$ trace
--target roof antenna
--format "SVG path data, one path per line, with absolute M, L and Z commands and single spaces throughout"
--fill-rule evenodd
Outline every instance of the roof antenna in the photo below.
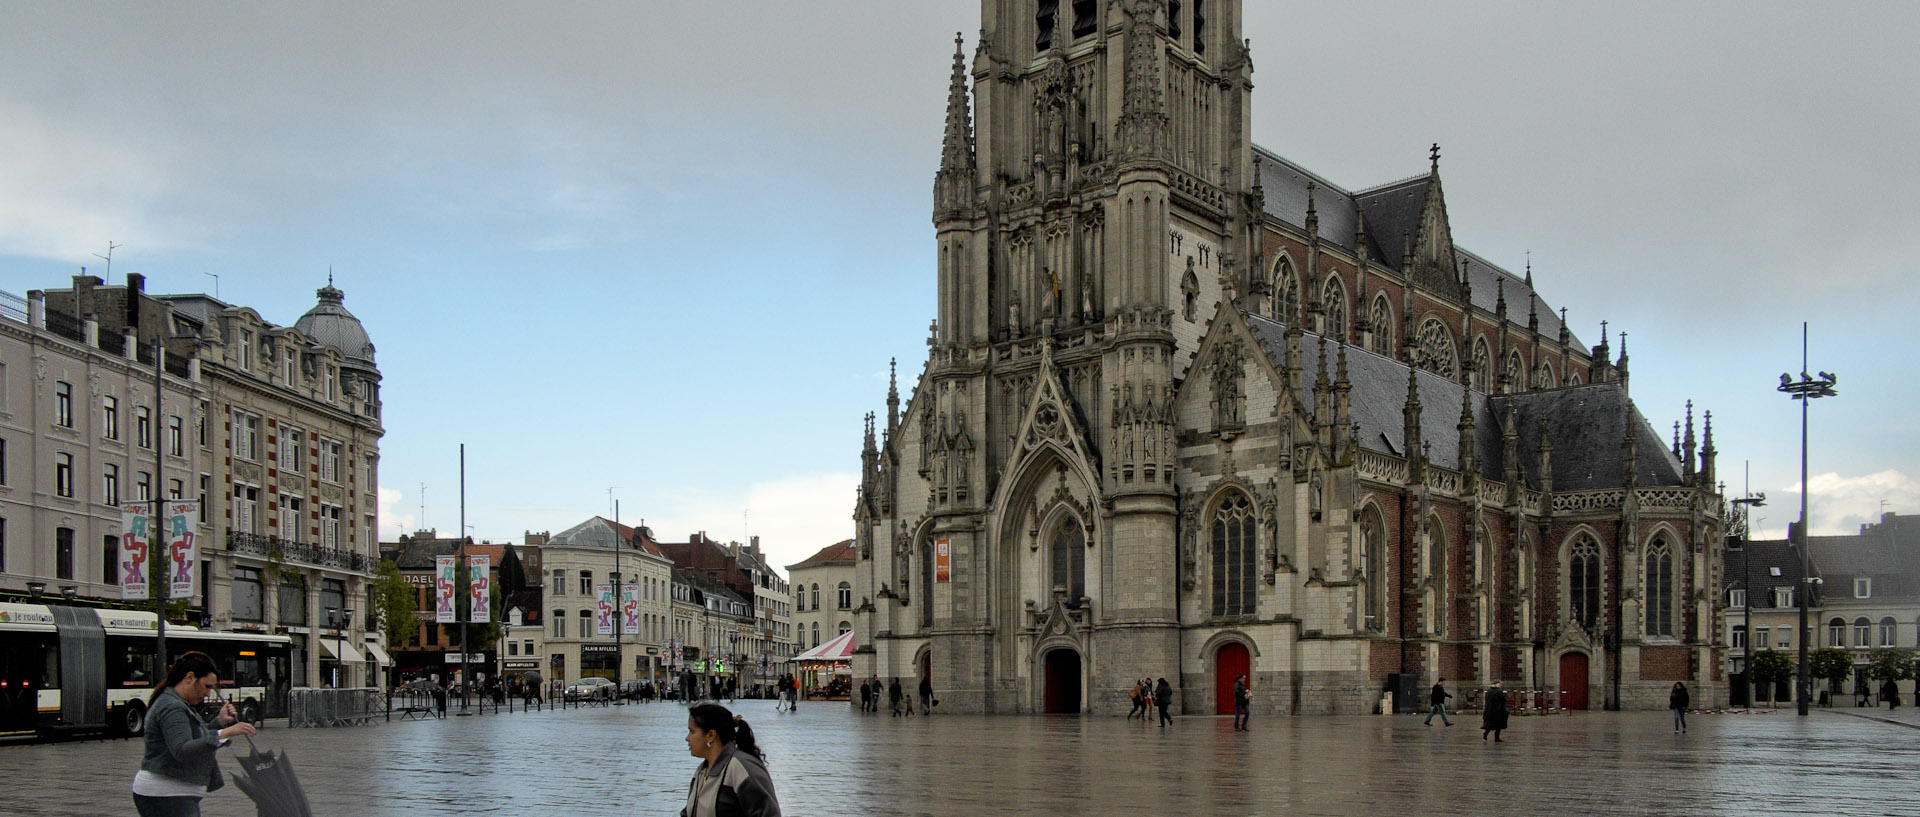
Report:
M 124 244 L 117 244 L 110 240 L 108 241 L 107 255 L 92 254 L 106 261 L 105 279 L 111 282 L 111 256 L 114 249 L 124 246 Z
M 206 272 L 202 274 L 210 277 L 214 279 L 215 300 L 219 300 L 219 275 Z

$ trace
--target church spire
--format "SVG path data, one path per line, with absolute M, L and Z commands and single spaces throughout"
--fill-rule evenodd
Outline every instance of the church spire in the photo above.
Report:
M 1117 123 L 1117 132 L 1126 155 L 1136 161 L 1161 159 L 1169 118 L 1165 110 L 1159 64 L 1161 59 L 1159 13 L 1166 5 L 1163 0 L 1133 0 L 1126 10 L 1128 18 L 1124 59 L 1124 85 L 1122 111 Z
M 888 413 L 888 419 L 887 430 L 890 434 L 898 429 L 899 419 L 899 395 L 897 387 L 897 358 L 890 358 L 889 369 L 889 387 L 887 399 Z
M 964 216 L 972 202 L 976 168 L 974 134 L 972 129 L 962 36 L 956 32 L 955 47 L 946 114 L 940 167 L 936 174 L 935 195 L 936 221 Z
M 1693 402 L 1689 399 L 1686 403 L 1685 420 L 1685 435 L 1682 450 L 1682 470 L 1684 478 L 1691 480 L 1695 473 L 1695 454 L 1697 449 L 1693 413 Z

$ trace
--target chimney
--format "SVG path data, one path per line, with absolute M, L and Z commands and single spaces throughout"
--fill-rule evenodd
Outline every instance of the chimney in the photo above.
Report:
M 750 551 L 757 561 L 761 561 L 760 537 L 757 534 L 750 536 Z

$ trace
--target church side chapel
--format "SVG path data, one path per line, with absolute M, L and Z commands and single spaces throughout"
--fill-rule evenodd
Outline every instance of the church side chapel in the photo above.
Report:
M 1135 681 L 1167 678 L 1180 714 L 1232 713 L 1234 677 L 1249 675 L 1255 714 L 1374 713 L 1394 685 L 1448 678 L 1458 688 L 1551 689 L 1567 708 L 1662 708 L 1676 679 L 1710 697 L 1723 687 L 1713 599 L 1723 516 L 1709 413 L 1696 425 L 1691 403 L 1669 444 L 1631 402 L 1625 332 L 1587 347 L 1536 290 L 1531 268 L 1518 275 L 1453 244 L 1435 145 L 1418 177 L 1349 191 L 1250 141 L 1253 64 L 1237 0 L 982 0 L 982 29 L 970 55 L 956 38 L 941 157 L 933 186 L 938 305 L 925 362 L 903 406 L 897 375 L 882 416 L 867 415 L 856 520 L 856 677 L 930 678 L 945 712 L 1124 712 Z

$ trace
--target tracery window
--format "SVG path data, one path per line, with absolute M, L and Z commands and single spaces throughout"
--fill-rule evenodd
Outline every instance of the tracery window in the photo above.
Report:
M 1255 611 L 1255 520 L 1250 499 L 1244 492 L 1235 490 L 1228 493 L 1214 510 L 1209 527 L 1212 553 L 1212 614 L 1216 616 L 1233 616 L 1252 615 Z
M 1437 317 L 1428 317 L 1422 323 L 1417 335 L 1419 354 L 1417 365 L 1421 368 L 1450 378 L 1454 376 L 1457 368 L 1457 352 L 1450 331 Z
M 1385 563 L 1383 549 L 1383 528 L 1377 511 L 1369 511 L 1363 518 L 1359 527 L 1359 539 L 1357 577 L 1363 584 L 1363 626 L 1370 631 L 1381 631 L 1385 628 L 1384 613 Z
M 1085 532 L 1076 518 L 1070 515 L 1062 515 L 1051 538 L 1050 550 L 1052 586 L 1065 589 L 1068 603 L 1074 603 L 1085 595 L 1085 565 L 1086 551 Z
M 1434 633 L 1444 637 L 1447 631 L 1448 605 L 1452 595 L 1449 590 L 1449 575 L 1447 561 L 1447 541 L 1438 519 L 1430 519 L 1427 525 L 1428 551 L 1428 572 L 1432 590 L 1429 602 L 1431 609 Z
M 1482 393 L 1491 393 L 1492 368 L 1490 357 L 1490 351 L 1484 339 L 1480 338 L 1475 340 L 1472 357 L 1471 388 Z
M 1503 368 L 1503 376 L 1509 389 L 1516 392 L 1526 390 L 1526 382 L 1523 376 L 1524 365 L 1519 351 L 1513 351 L 1507 358 Z
M 1590 535 L 1582 534 L 1569 550 L 1568 562 L 1569 612 L 1572 619 L 1591 632 L 1598 623 L 1601 609 L 1601 562 L 1598 544 Z
M 1556 383 L 1550 362 L 1542 361 L 1536 370 L 1533 387 L 1537 389 L 1547 389 L 1555 387 Z
M 1383 355 L 1391 355 L 1394 322 L 1392 309 L 1384 293 L 1374 299 L 1369 316 L 1370 330 L 1372 334 L 1371 351 Z
M 1282 256 L 1275 264 L 1272 290 L 1275 294 L 1275 320 L 1291 324 L 1299 320 L 1300 309 L 1300 285 L 1289 257 Z
M 1323 287 L 1321 296 L 1324 321 L 1323 334 L 1331 338 L 1344 341 L 1347 335 L 1348 309 L 1344 289 L 1338 276 L 1328 277 Z
M 1675 632 L 1673 617 L 1673 556 L 1664 538 L 1658 538 L 1648 550 L 1646 562 L 1645 593 L 1646 635 L 1672 637 Z

